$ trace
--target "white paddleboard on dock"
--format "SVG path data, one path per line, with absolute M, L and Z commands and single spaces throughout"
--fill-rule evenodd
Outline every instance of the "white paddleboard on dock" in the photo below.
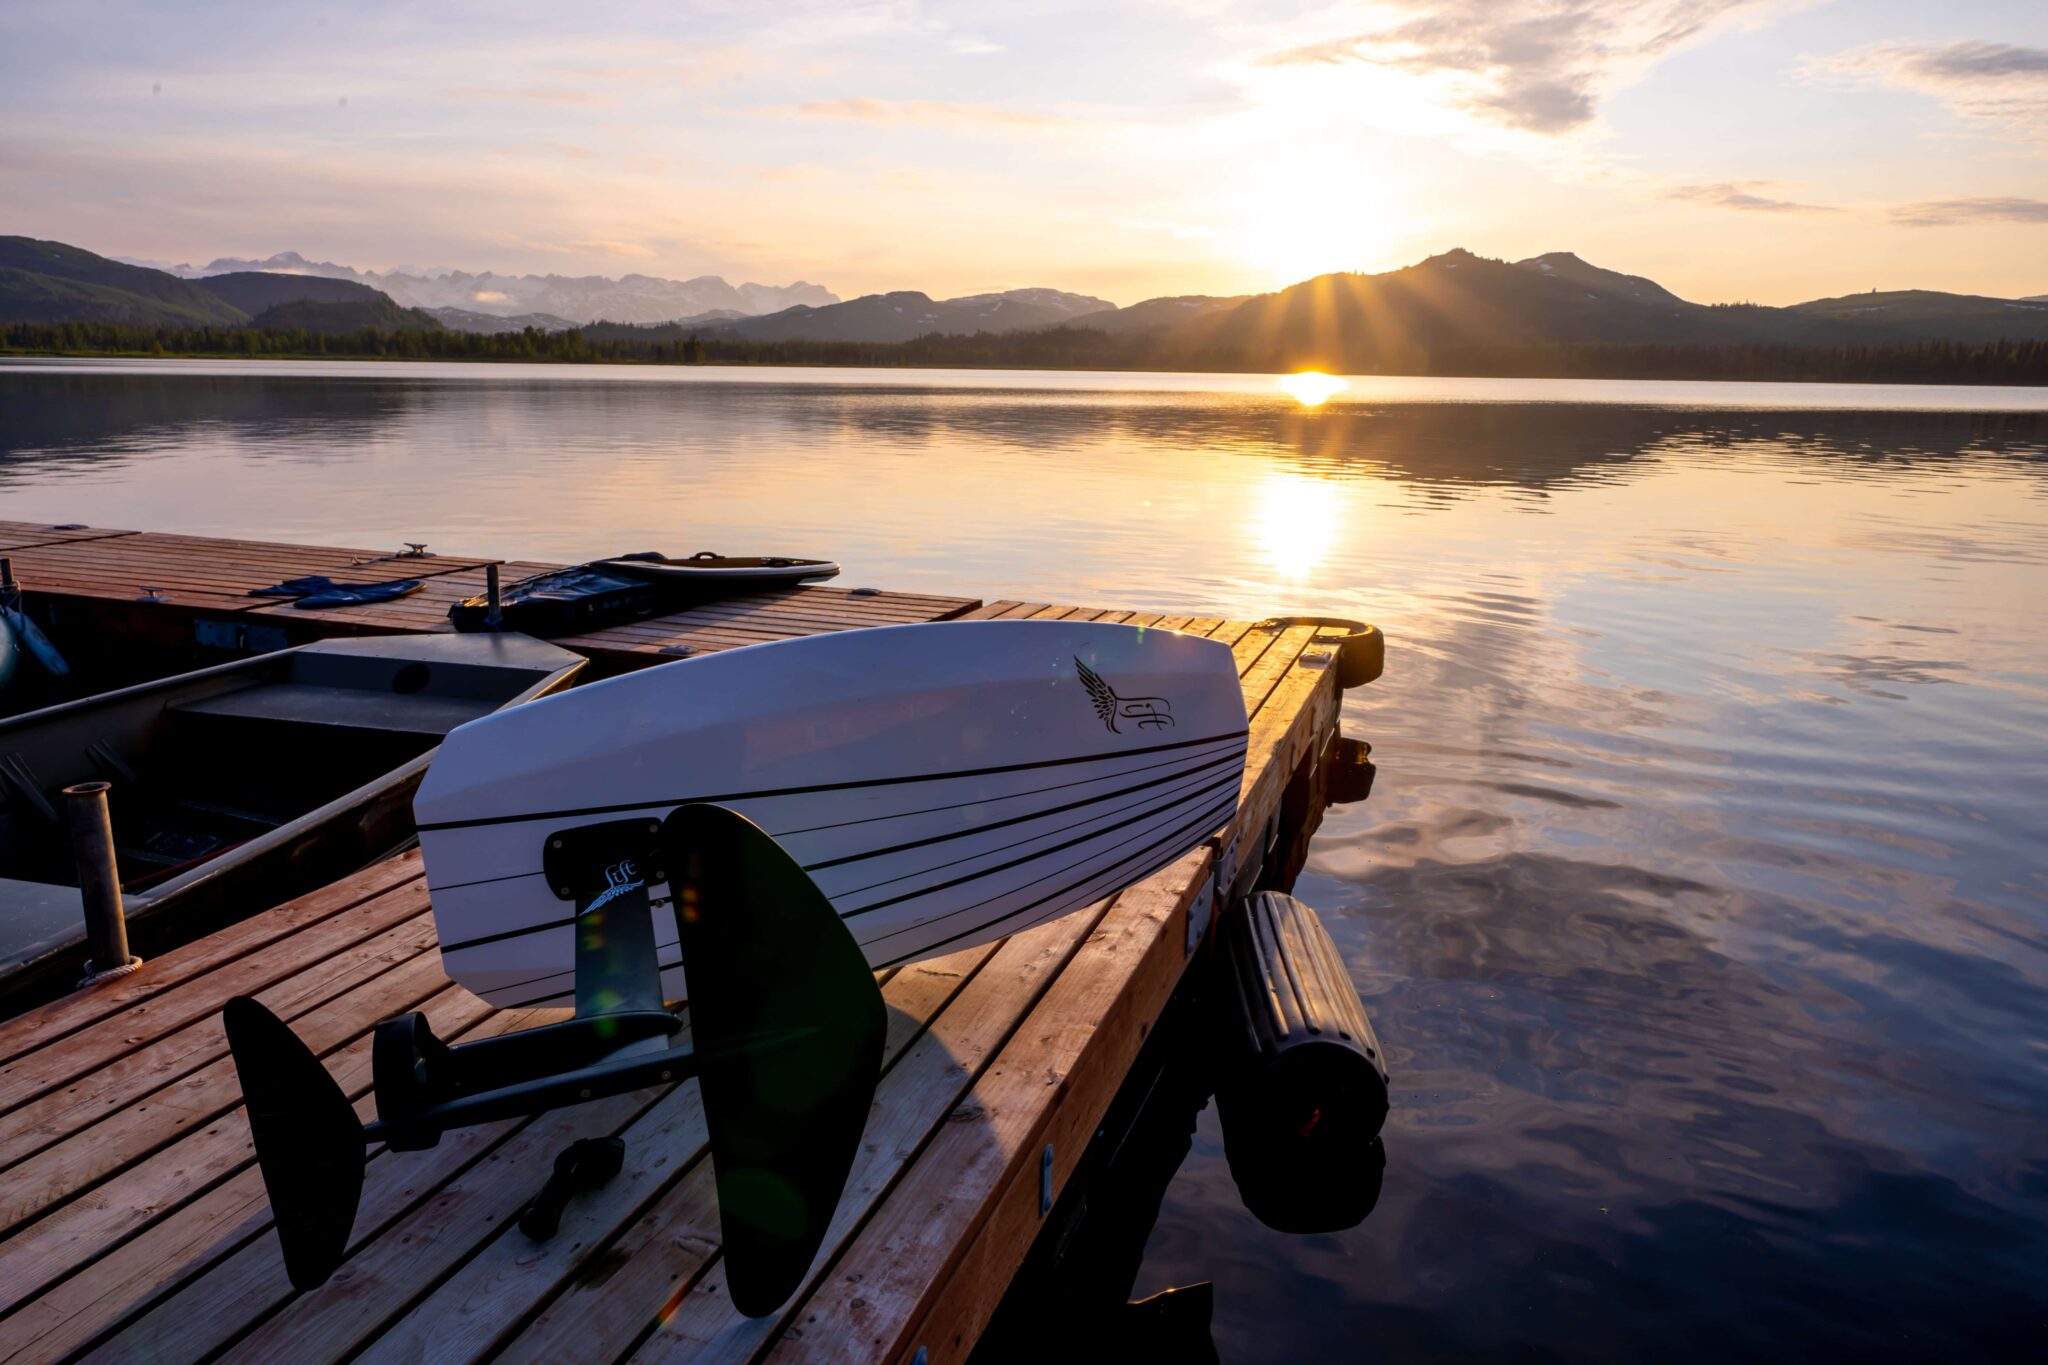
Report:
M 1091 904 L 1173 861 L 1227 822 L 1235 810 L 1246 758 L 1247 719 L 1233 655 L 1221 642 L 1143 627 L 1067 621 L 937 623 L 841 632 L 730 650 L 594 683 L 464 725 L 445 740 L 414 802 L 445 968 L 452 979 L 502 1007 L 572 1004 L 575 908 L 541 874 L 545 841 L 565 829 L 641 816 L 658 820 L 682 803 L 711 802 L 743 813 L 784 845 L 829 897 L 873 966 L 887 966 L 991 941 Z M 673 916 L 654 916 L 665 993 L 685 998 Z

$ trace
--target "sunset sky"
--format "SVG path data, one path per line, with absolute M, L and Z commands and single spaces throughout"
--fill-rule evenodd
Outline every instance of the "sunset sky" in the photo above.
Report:
M 116 0 L 10 0 L 0 8 L 0 229 L 168 263 L 291 250 L 350 264 L 819 282 L 844 296 L 907 287 L 942 296 L 1034 284 L 1086 291 L 1122 304 L 1165 293 L 1246 293 L 1337 269 L 1384 270 L 1456 245 L 1511 259 L 1558 249 L 1658 280 L 1687 298 L 1782 303 L 1882 286 L 2019 295 L 2048 293 L 2048 5 L 2038 0 L 1418 0 L 1288 6 L 1247 0 L 967 4 L 145 4 Z

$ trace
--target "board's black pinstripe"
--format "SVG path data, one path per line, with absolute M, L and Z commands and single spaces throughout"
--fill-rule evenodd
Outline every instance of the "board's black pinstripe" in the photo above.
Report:
M 891 877 L 860 887 L 846 888 L 834 893 L 834 898 L 857 895 L 912 878 L 931 875 L 962 864 L 1024 846 L 1080 827 L 1090 822 L 1084 818 L 1055 828 L 1039 831 L 1010 843 L 981 849 L 976 852 Z M 1168 786 L 1175 795 L 1157 805 L 1154 809 L 1165 809 L 1186 799 L 1189 792 L 1205 790 L 1221 782 L 1192 782 L 1184 779 L 1176 784 L 1162 783 L 1143 789 L 1149 794 L 1135 803 L 1099 813 L 1094 819 L 1106 819 L 1112 815 L 1121 814 L 1143 804 L 1162 786 Z
M 1176 782 L 1230 762 L 1239 756 L 1234 752 L 1138 784 L 972 827 L 806 865 L 806 871 L 816 872 L 999 830 L 1046 817 L 1065 813 Z
M 592 807 L 562 808 L 461 820 L 422 823 L 418 827 L 421 832 L 483 827 L 556 818 L 577 818 L 693 803 L 719 803 L 890 786 L 1045 769 L 1178 750 L 1228 739 L 1248 738 L 1248 729 L 1123 751 L 1115 754 L 1091 754 L 930 774 L 915 774 L 763 790 L 661 797 Z
M 1103 877 L 1151 857 L 1161 849 L 1175 846 L 1205 829 L 1221 823 L 1235 810 L 1236 799 L 1234 795 L 1146 848 L 1110 868 L 1090 875 L 1029 905 L 930 943 L 878 965 L 877 969 L 898 965 L 932 953 L 948 944 L 991 928 L 1014 916 L 1078 892 Z M 1164 865 L 1177 855 L 1167 854 L 1142 871 L 1129 874 L 1128 880 L 1134 881 Z M 1050 913 L 1039 918 L 1052 918 Z M 1098 892 L 1089 899 L 1100 897 Z
M 1098 774 L 1074 781 L 993 796 L 978 797 L 972 800 L 865 817 L 856 820 L 767 831 L 778 840 L 804 834 L 941 813 L 975 806 L 992 805 L 1079 786 L 1111 781 L 1170 766 L 1186 759 L 1174 758 L 1162 762 Z M 429 891 L 449 891 L 537 875 L 537 869 L 502 875 L 441 884 L 429 884 Z M 1056 807 L 1021 819 L 1035 818 L 1037 814 L 1054 813 L 1066 807 Z M 1227 761 L 1232 755 L 1227 752 L 1211 762 Z M 1210 742 L 1223 743 L 1232 737 L 1226 736 Z M 1121 793 L 1111 793 L 1100 799 L 1105 799 Z M 813 869 L 831 864 L 814 864 Z
M 1068 841 L 1018 858 L 1006 863 L 916 892 L 909 893 L 843 912 L 841 917 L 852 917 L 920 896 L 945 889 L 1028 862 L 1037 857 L 1048 855 L 1140 821 L 1147 816 L 1141 815 L 1110 825 Z M 443 955 L 468 950 L 574 924 L 575 916 L 571 914 L 541 922 L 496 932 L 441 945 Z M 1074 803 L 1047 811 L 1023 815 L 971 830 L 961 831 L 903 845 L 895 851 L 936 844 L 1027 822 L 1051 814 L 1080 807 L 1105 796 Z M 1214 767 L 1227 764 L 1238 755 L 1232 753 L 1174 774 L 1111 795 L 1125 795 L 1134 792 L 1164 786 Z M 888 884 L 920 873 L 907 873 L 900 876 L 840 894 L 854 894 Z M 841 859 L 806 866 L 805 871 L 810 872 L 858 860 L 854 859 Z M 1197 795 L 1225 782 L 1235 784 L 1237 779 L 1231 773 L 1200 789 Z M 1191 798 L 1189 794 L 1184 794 L 1160 808 L 1167 808 Z M 1004 847 L 1013 848 L 1046 836 L 1042 834 Z M 940 864 L 926 872 L 949 866 L 970 859 L 958 859 L 951 863 Z M 1077 827 L 1070 825 L 1045 833 L 1057 833 Z M 990 849 L 974 856 L 1003 851 L 1003 849 Z
M 1228 774 L 1221 779 L 1150 812 L 1105 826 L 1061 843 L 986 869 L 920 890 L 899 895 L 841 912 L 842 918 L 849 919 L 987 877 L 1088 842 L 1138 823 L 1158 813 L 1158 809 L 1168 809 L 1225 786 L 1235 791 L 1241 780 L 1236 776 Z

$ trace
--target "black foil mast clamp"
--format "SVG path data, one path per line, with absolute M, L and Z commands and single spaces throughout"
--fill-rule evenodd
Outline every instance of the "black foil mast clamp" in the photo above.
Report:
M 702 1087 L 732 1302 L 749 1317 L 773 1312 L 798 1288 L 824 1236 L 858 1147 L 879 1074 L 887 1015 L 871 969 L 826 897 L 775 840 L 735 811 L 702 804 L 681 807 L 659 824 L 644 818 L 576 828 L 548 836 L 543 866 L 558 894 L 576 903 L 576 1013 L 571 1019 L 465 1044 L 446 1044 L 417 1012 L 378 1024 L 371 1058 L 378 1119 L 365 1125 L 314 1053 L 266 1007 L 245 996 L 228 1001 L 223 1016 L 289 1278 L 302 1291 L 323 1283 L 344 1261 L 362 1187 L 366 1144 L 380 1142 L 395 1152 L 431 1148 L 444 1132 L 695 1077 Z M 667 884 L 689 982 L 690 1044 L 677 1043 L 682 1020 L 663 1005 L 649 887 Z

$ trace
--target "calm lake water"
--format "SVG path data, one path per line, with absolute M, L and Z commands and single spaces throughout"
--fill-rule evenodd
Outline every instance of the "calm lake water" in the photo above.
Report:
M 2048 1309 L 2048 391 L 1793 386 L 1370 380 L 1311 410 L 1257 377 L 669 371 L 466 366 L 0 365 L 0 517 L 564 559 L 642 548 L 830 555 L 847 583 L 1178 612 L 1339 614 L 1376 620 L 1390 635 L 1387 677 L 1346 699 L 1346 732 L 1371 740 L 1381 775 L 1371 801 L 1329 813 L 1296 894 L 1321 909 L 1365 996 L 1396 1073 L 1384 1196 L 1370 1220 L 1346 1234 L 1301 1238 L 1268 1232 L 1238 1207 L 1211 1109 L 1150 1241 L 1137 1292 L 1211 1278 L 1224 1361 L 1946 1358 L 2037 1351 Z

